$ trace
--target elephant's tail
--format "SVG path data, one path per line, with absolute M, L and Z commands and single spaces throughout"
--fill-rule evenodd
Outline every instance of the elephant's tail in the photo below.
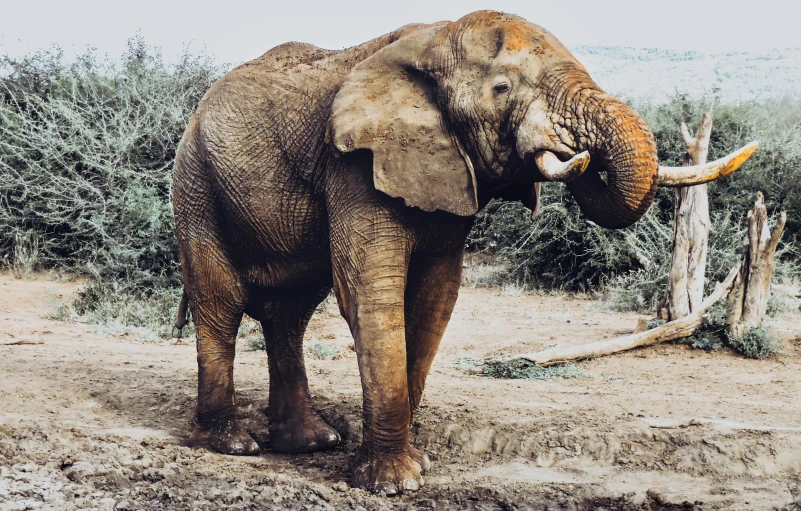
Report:
M 184 327 L 188 322 L 188 295 L 185 287 L 184 288 L 174 323 L 172 336 L 180 339 L 182 335 L 182 331 Z

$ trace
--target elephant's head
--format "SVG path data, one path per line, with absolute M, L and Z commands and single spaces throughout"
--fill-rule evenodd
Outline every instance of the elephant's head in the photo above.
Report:
M 334 101 L 328 128 L 328 140 L 342 153 L 364 148 L 373 151 L 374 181 L 378 189 L 426 211 L 442 210 L 461 215 L 474 215 L 479 207 L 479 195 L 485 196 L 512 184 L 530 185 L 529 202 L 536 200 L 537 182 L 548 180 L 569 181 L 568 185 L 585 215 L 599 225 L 612 228 L 626 227 L 641 217 L 653 201 L 661 174 L 667 176 L 677 169 L 659 169 L 653 135 L 633 109 L 603 91 L 570 52 L 549 32 L 518 17 L 494 12 L 476 12 L 456 21 L 424 26 L 408 26 L 389 36 L 396 40 L 355 66 L 344 81 Z M 712 167 L 683 172 L 696 176 Z

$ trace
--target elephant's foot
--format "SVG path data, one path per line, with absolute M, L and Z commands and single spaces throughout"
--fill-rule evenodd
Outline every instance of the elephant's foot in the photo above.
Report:
M 270 421 L 270 447 L 276 452 L 298 454 L 331 449 L 341 444 L 341 438 L 337 431 L 325 422 L 314 412 L 313 412 L 284 421 Z
M 190 446 L 197 447 L 207 447 L 221 454 L 236 455 L 255 455 L 259 453 L 259 446 L 241 425 L 234 420 L 228 420 L 221 424 L 215 425 L 210 427 L 198 425 L 191 434 L 189 440 Z
M 391 495 L 406 491 L 415 491 L 421 488 L 425 482 L 421 473 L 431 465 L 428 457 L 419 450 L 409 447 L 405 452 L 398 454 L 377 453 L 369 455 L 363 447 L 355 461 L 352 473 L 352 485 L 377 493 Z

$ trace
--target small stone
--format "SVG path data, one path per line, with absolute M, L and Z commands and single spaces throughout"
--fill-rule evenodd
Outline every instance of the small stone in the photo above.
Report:
M 39 466 L 34 463 L 28 463 L 19 467 L 19 469 L 23 472 L 30 473 L 34 473 L 38 471 L 39 470 Z
M 216 488 L 212 488 L 207 491 L 205 495 L 206 499 L 213 502 L 217 499 L 222 495 L 222 491 L 220 489 Z
M 332 489 L 339 492 L 346 492 L 348 489 L 348 485 L 344 481 L 340 481 L 340 482 L 335 483 L 332 485 Z
M 326 487 L 322 485 L 315 485 L 310 486 L 310 489 L 318 496 L 322 499 L 326 501 L 330 501 L 333 499 L 333 495 L 331 491 Z
M 647 491 L 647 496 L 660 506 L 664 506 L 669 504 L 669 500 L 664 494 L 665 489 L 661 488 L 652 488 Z
M 81 482 L 87 477 L 94 475 L 97 471 L 93 465 L 84 461 L 78 461 L 62 470 L 66 478 L 74 482 Z

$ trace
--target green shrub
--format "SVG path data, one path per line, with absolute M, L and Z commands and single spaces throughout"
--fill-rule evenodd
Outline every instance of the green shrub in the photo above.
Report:
M 306 353 L 319 360 L 330 360 L 339 354 L 340 350 L 336 346 L 331 346 L 321 341 L 315 337 L 312 337 L 311 341 L 305 348 Z
M 649 212 L 643 219 L 632 227 L 627 242 L 638 251 L 649 254 L 649 258 L 643 261 L 641 267 L 611 280 L 607 289 L 607 302 L 612 309 L 620 311 L 635 311 L 645 313 L 655 310 L 660 300 L 664 299 L 672 254 L 672 225 L 655 219 Z M 708 294 L 713 290 L 716 283 L 724 280 L 730 270 L 741 258 L 744 252 L 746 239 L 745 221 L 738 222 L 731 210 L 710 213 L 711 221 L 704 294 Z M 793 274 L 796 270 L 792 263 L 780 263 L 777 268 L 777 275 Z
M 769 331 L 763 327 L 753 327 L 745 330 L 743 336 L 727 335 L 727 343 L 733 350 L 747 358 L 760 359 L 764 359 L 774 355 L 780 352 L 782 347 L 781 342 Z
M 254 336 L 247 339 L 245 346 L 247 351 L 266 351 L 266 342 L 263 336 L 259 337 Z
M 34 266 L 69 268 L 105 279 L 113 278 L 138 293 L 181 284 L 170 202 L 171 167 L 177 145 L 197 102 L 221 71 L 207 57 L 186 55 L 174 66 L 165 65 L 159 53 L 139 39 L 131 39 L 126 53 L 116 62 L 89 52 L 68 65 L 59 50 L 41 52 L 19 59 L 0 57 L 0 260 L 29 269 Z
M 700 336 L 692 336 L 687 339 L 689 342 L 690 346 L 696 349 L 700 349 L 706 351 L 715 351 L 722 348 L 723 344 L 718 337 L 714 336 L 698 335 Z
M 626 232 L 603 229 L 584 219 L 577 205 L 565 188 L 555 184 L 546 184 L 543 188 L 540 216 L 532 223 L 529 211 L 519 203 L 493 201 L 479 214 L 475 226 L 468 239 L 468 250 L 496 253 L 504 258 L 507 264 L 506 279 L 529 286 L 572 291 L 588 291 L 595 290 L 611 277 L 637 268 L 636 256 L 626 242 Z
M 138 339 L 151 341 L 171 337 L 173 324 L 182 292 L 181 288 L 175 287 L 156 288 L 147 290 L 138 289 L 128 281 L 122 281 L 111 278 L 96 278 L 89 281 L 82 289 L 72 306 L 76 314 L 82 317 L 87 323 L 97 325 L 102 333 L 113 336 L 132 335 Z M 191 322 L 183 328 L 182 337 L 188 339 L 194 337 L 194 327 Z
M 576 378 L 583 375 L 575 364 L 570 363 L 547 367 L 543 367 L 531 362 L 521 359 L 514 359 L 509 361 L 501 361 L 491 362 L 484 365 L 480 376 L 503 379 L 524 379 L 551 380 L 561 378 Z
M 710 143 L 710 160 L 721 157 L 753 140 L 761 141 L 759 149 L 742 169 L 709 185 L 710 212 L 731 210 L 736 220 L 744 225 L 746 212 L 753 207 L 755 192 L 764 192 L 769 213 L 788 212 L 785 241 L 795 245 L 801 232 L 801 100 L 794 98 L 763 101 L 755 100 L 732 104 L 711 104 L 707 101 L 694 101 L 680 95 L 665 105 L 638 104 L 634 105 L 654 133 L 661 161 L 679 165 L 684 157 L 684 145 L 677 128 L 679 122 L 686 121 L 692 126 L 697 124 L 705 110 L 712 110 L 714 120 Z
M 677 341 L 689 344 L 692 348 L 708 351 L 714 351 L 726 347 L 746 358 L 765 359 L 781 352 L 782 342 L 777 338 L 765 327 L 751 328 L 746 329 L 742 337 L 730 334 L 725 329 L 726 312 L 724 305 L 720 302 L 710 310 L 710 316 L 698 330 L 691 337 Z
M 58 50 L 41 52 L 19 59 L 0 57 L 0 259 L 21 275 L 38 268 L 60 268 L 94 276 L 74 305 L 90 322 L 101 324 L 111 333 L 133 333 L 144 338 L 167 336 L 180 295 L 181 280 L 170 200 L 171 168 L 176 148 L 188 120 L 202 95 L 222 71 L 206 55 L 184 55 L 176 65 L 165 65 L 158 51 L 138 39 L 130 39 L 126 53 L 116 62 L 90 52 L 68 64 Z

